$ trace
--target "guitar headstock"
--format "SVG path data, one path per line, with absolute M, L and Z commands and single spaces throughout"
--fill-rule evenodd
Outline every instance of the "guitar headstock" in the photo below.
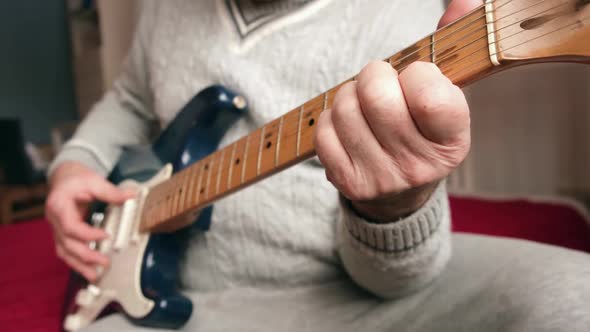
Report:
M 520 60 L 536 62 L 559 61 L 590 63 L 590 0 L 497 0 L 492 2 L 494 8 L 495 36 L 498 58 L 500 62 L 509 62 Z

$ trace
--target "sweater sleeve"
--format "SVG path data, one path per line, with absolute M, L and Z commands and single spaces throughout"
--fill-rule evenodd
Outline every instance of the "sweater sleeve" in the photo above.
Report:
M 441 272 L 450 258 L 451 251 L 450 236 L 450 214 L 445 186 L 443 181 L 422 208 L 405 219 L 385 224 L 371 223 L 357 216 L 343 201 L 338 224 L 339 253 L 346 269 L 351 277 L 358 285 L 383 298 L 396 298 L 417 291 L 432 282 Z
M 146 50 L 150 32 L 149 30 L 148 3 L 144 1 L 130 51 L 124 63 L 122 72 L 115 82 L 113 86 L 91 110 L 79 126 L 71 140 L 67 142 L 51 164 L 48 171 L 49 176 L 62 163 L 66 161 L 78 161 L 102 174 L 108 173 L 114 166 L 124 146 L 148 143 L 156 125 L 156 117 L 153 111 L 149 72 L 147 66 L 147 54 Z

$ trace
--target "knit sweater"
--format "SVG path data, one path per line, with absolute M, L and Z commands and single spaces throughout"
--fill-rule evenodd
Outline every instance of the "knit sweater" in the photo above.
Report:
M 360 0 L 288 0 L 278 1 L 234 0 L 173 0 L 167 1 L 144 1 L 134 41 L 123 72 L 112 88 L 93 109 L 52 164 L 51 170 L 66 160 L 79 161 L 105 175 L 112 168 L 125 145 L 148 144 L 161 129 L 166 127 L 185 103 L 200 90 L 212 84 L 222 84 L 247 97 L 251 111 L 226 132 L 221 145 L 226 145 L 358 72 L 369 60 L 385 58 L 434 30 L 443 9 L 442 1 Z M 182 265 L 182 284 L 189 290 L 211 292 L 225 289 L 250 288 L 285 288 L 314 285 L 334 280 L 351 280 L 381 297 L 391 298 L 421 289 L 435 278 L 445 266 L 450 254 L 449 210 L 444 185 L 440 186 L 423 207 L 407 218 L 383 224 L 375 224 L 361 218 L 339 201 L 338 191 L 325 179 L 323 167 L 316 157 L 215 203 L 211 231 L 195 235 L 191 240 Z

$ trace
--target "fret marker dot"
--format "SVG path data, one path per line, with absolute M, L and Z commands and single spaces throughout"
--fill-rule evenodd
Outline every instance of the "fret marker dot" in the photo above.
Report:
M 205 189 L 203 188 L 201 188 L 200 193 L 203 194 Z
M 267 150 L 268 149 L 272 146 L 272 142 L 268 142 L 266 145 Z
M 310 127 L 314 125 L 315 124 L 315 120 L 313 118 L 309 120 L 309 125 Z
M 235 164 L 236 165 L 238 165 L 240 163 L 240 159 L 238 159 L 240 158 L 236 159 Z
M 209 166 L 207 163 L 204 167 L 205 170 L 208 170 Z

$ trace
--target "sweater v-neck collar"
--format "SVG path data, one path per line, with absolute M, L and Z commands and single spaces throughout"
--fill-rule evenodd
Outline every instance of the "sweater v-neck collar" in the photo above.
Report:
M 242 39 L 245 39 L 259 30 L 263 30 L 264 28 L 282 20 L 290 15 L 303 9 L 314 3 L 320 2 L 326 0 L 225 0 L 226 5 L 237 31 Z

